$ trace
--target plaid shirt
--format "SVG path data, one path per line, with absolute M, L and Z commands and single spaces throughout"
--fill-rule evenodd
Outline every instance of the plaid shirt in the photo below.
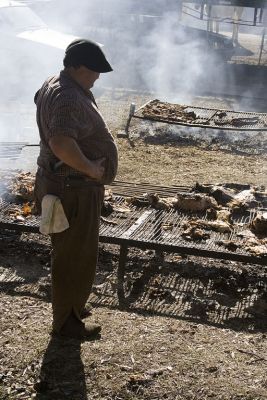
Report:
M 107 184 L 111 183 L 114 179 L 117 172 L 118 157 L 117 150 L 114 140 L 98 109 L 91 91 L 86 91 L 73 80 L 66 71 L 61 71 L 60 75 L 47 79 L 39 91 L 35 94 L 35 102 L 37 106 L 37 110 L 36 117 L 41 141 L 40 144 L 40 154 L 37 161 L 38 165 L 48 171 L 53 173 L 53 169 L 58 160 L 51 150 L 48 143 L 50 138 L 54 136 L 67 136 L 72 138 L 76 141 L 84 155 L 91 160 L 97 159 L 102 157 L 106 158 L 105 172 L 102 183 Z M 62 176 L 82 175 L 80 172 L 64 164 L 55 171 L 55 174 Z

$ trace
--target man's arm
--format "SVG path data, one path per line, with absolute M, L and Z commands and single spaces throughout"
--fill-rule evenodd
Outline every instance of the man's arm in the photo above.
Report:
M 66 136 L 61 135 L 59 136 L 53 136 L 49 141 L 49 145 L 52 151 L 55 155 L 59 159 L 69 166 L 77 170 L 87 176 L 94 179 L 99 180 L 103 177 L 104 171 L 104 165 L 105 158 L 103 158 L 93 161 L 90 160 L 85 157 L 77 143 L 73 138 Z

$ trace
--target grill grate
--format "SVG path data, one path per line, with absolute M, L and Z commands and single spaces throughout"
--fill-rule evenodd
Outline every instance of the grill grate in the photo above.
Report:
M 0 159 L 13 160 L 15 160 L 19 158 L 24 147 L 39 147 L 39 144 L 30 144 L 27 142 L 0 142 Z
M 267 113 L 245 112 L 241 112 L 219 109 L 208 108 L 183 105 L 182 109 L 185 114 L 192 112 L 196 113 L 196 118 L 192 121 L 186 121 L 178 115 L 182 108 L 177 104 L 173 104 L 156 100 L 152 100 L 140 107 L 132 116 L 134 118 L 144 119 L 149 120 L 192 127 L 207 128 L 240 131 L 267 131 Z M 169 113 L 170 109 L 174 110 L 177 106 L 177 115 L 174 111 L 172 114 Z M 156 113 L 154 107 L 157 107 Z
M 156 210 L 150 207 L 145 207 L 139 208 L 131 205 L 128 212 L 123 212 L 117 211 L 115 206 L 111 214 L 106 218 L 102 218 L 100 229 L 100 241 L 110 243 L 129 246 L 130 247 L 149 248 L 157 250 L 206 257 L 232 260 L 267 265 L 267 256 L 257 256 L 247 251 L 240 245 L 236 251 L 229 250 L 217 242 L 227 241 L 242 242 L 239 234 L 247 228 L 251 220 L 255 217 L 257 210 L 252 210 L 245 215 L 235 220 L 234 229 L 229 233 L 221 233 L 209 230 L 210 236 L 206 241 L 200 241 L 196 242 L 187 240 L 182 236 L 183 230 L 182 225 L 194 217 L 206 221 L 206 213 L 190 213 L 172 209 L 168 210 Z M 28 217 L 21 223 L 10 217 L 10 212 L 15 206 L 0 199 L 0 227 L 13 230 L 22 231 L 39 232 L 39 217 L 33 216 Z M 115 205 L 120 206 L 124 201 L 124 196 L 115 196 Z
M 170 197 L 174 196 L 179 192 L 187 192 L 191 191 L 191 186 L 175 186 L 177 185 L 169 186 L 164 186 L 156 185 L 145 183 L 135 183 L 115 180 L 109 187 L 115 195 L 122 196 L 141 196 L 145 193 L 156 193 L 162 197 Z

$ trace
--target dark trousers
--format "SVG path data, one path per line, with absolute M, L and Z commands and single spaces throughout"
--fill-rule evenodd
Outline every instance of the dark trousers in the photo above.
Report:
M 54 331 L 59 332 L 67 318 L 72 312 L 79 320 L 82 311 L 90 294 L 95 275 L 97 261 L 100 217 L 104 194 L 104 187 L 87 184 L 77 180 L 56 183 L 46 177 L 37 175 L 35 193 L 39 202 L 44 194 L 54 194 L 60 197 L 66 216 L 69 222 L 70 226 L 66 231 L 51 235 L 52 247 L 52 297 L 53 319 L 53 327 Z

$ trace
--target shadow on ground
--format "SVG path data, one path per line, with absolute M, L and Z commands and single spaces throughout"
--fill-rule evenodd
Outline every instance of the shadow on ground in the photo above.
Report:
M 44 355 L 42 362 L 39 378 L 35 386 L 37 394 L 35 398 L 39 400 L 54 400 L 67 399 L 84 400 L 88 399 L 89 393 L 87 392 L 84 369 L 84 366 L 81 359 L 81 342 L 77 340 L 65 339 L 60 339 L 52 335 Z
M 267 275 L 264 266 L 245 264 L 234 262 L 194 257 L 182 257 L 176 254 L 165 254 L 165 257 L 160 257 L 151 250 L 143 251 L 131 247 L 128 257 L 124 284 L 125 302 L 120 304 L 117 295 L 117 269 L 119 258 L 119 247 L 114 245 L 101 245 L 97 274 L 93 292 L 90 299 L 95 307 L 102 306 L 150 315 L 160 315 L 225 328 L 230 328 L 238 331 L 261 332 L 267 332 Z M 6 261 L 5 265 L 1 261 L 1 292 L 11 296 L 28 296 L 50 303 L 50 270 L 49 266 L 50 250 L 48 245 L 39 243 L 34 244 L 32 240 L 24 241 L 17 238 L 13 240 L 9 247 L 1 248 L 0 259 Z M 16 249 L 15 255 L 9 252 L 13 245 Z M 20 254 L 26 253 L 26 259 L 23 263 Z M 34 263 L 39 259 L 39 264 Z
M 116 283 L 117 279 L 114 270 L 107 269 L 107 265 L 111 265 L 112 254 L 102 249 L 100 256 L 100 267 L 91 300 L 95 306 L 119 307 L 126 310 L 140 313 L 166 316 L 240 331 L 244 330 L 252 332 L 267 331 L 267 277 L 263 266 L 251 265 L 245 265 L 241 263 L 207 259 L 200 259 L 196 257 L 183 257 L 173 254 L 165 255 L 165 259 L 156 255 L 151 251 L 142 252 L 132 249 L 127 264 L 124 285 L 124 289 L 126 297 L 124 303 L 119 304 L 116 293 Z

